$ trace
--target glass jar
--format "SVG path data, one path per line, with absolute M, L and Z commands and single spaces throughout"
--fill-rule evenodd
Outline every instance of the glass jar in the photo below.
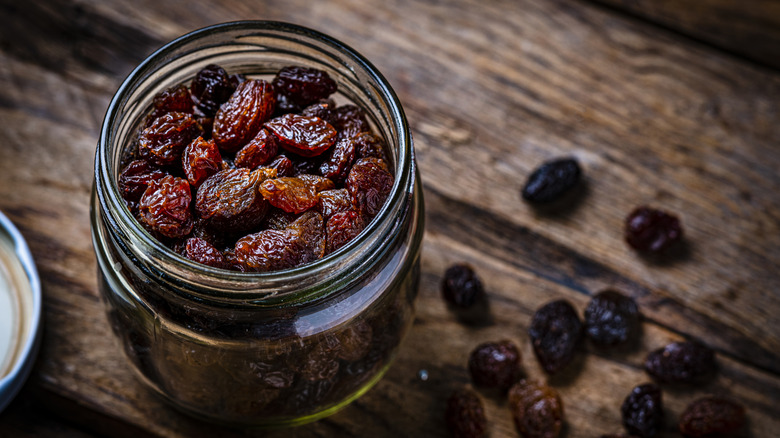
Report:
M 401 105 L 387 81 L 364 57 L 345 45 L 316 31 L 284 23 L 253 21 L 221 24 L 190 33 L 166 45 L 146 59 L 122 84 L 108 108 L 97 148 L 91 216 L 93 241 L 98 262 L 98 280 L 113 330 L 142 381 L 181 410 L 204 418 L 235 425 L 294 425 L 329 415 L 367 391 L 385 373 L 412 321 L 419 277 L 419 255 L 423 229 L 423 203 L 410 132 Z M 189 81 L 206 64 L 220 64 L 227 72 L 267 78 L 286 65 L 302 65 L 327 71 L 338 84 L 336 102 L 352 102 L 364 109 L 376 133 L 384 138 L 396 181 L 383 208 L 360 235 L 332 254 L 307 265 L 282 271 L 263 273 L 240 273 L 194 263 L 157 242 L 134 218 L 119 195 L 117 181 L 124 153 L 151 106 L 156 92 Z

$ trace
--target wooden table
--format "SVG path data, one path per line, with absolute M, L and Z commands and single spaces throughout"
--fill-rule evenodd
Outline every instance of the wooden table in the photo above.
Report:
M 526 376 L 546 379 L 531 351 L 527 330 L 533 311 L 551 299 L 566 298 L 582 313 L 591 295 L 610 286 L 635 297 L 644 316 L 640 344 L 610 351 L 585 343 L 570 370 L 549 380 L 565 400 L 566 437 L 590 437 L 622 431 L 618 407 L 633 386 L 650 380 L 641 367 L 646 353 L 676 339 L 697 338 L 716 350 L 720 368 L 716 380 L 700 388 L 663 388 L 667 422 L 662 437 L 677 436 L 674 422 L 689 401 L 705 394 L 728 394 L 747 406 L 749 423 L 742 436 L 773 437 L 780 431 L 780 147 L 780 8 L 777 1 L 686 0 L 636 1 L 517 0 L 432 2 L 399 0 L 161 2 L 157 1 L 1 0 L 0 7 L 0 209 L 16 223 L 28 240 L 43 281 L 45 325 L 42 349 L 31 378 L 17 400 L 0 417 L 0 436 L 162 436 L 173 437 L 228 436 L 446 436 L 443 419 L 444 402 L 452 390 L 469 384 L 466 362 L 470 351 L 480 342 L 509 338 L 521 346 Z M 293 22 L 327 32 L 365 54 L 387 77 L 399 95 L 412 127 L 425 195 L 427 217 L 416 322 L 388 376 L 366 395 L 331 418 L 291 430 L 271 432 L 226 430 L 182 416 L 161 403 L 136 381 L 110 332 L 97 291 L 88 215 L 94 152 L 100 125 L 110 98 L 128 72 L 156 48 L 179 35 L 210 24 L 238 19 L 269 19 Z M 530 171 L 545 160 L 574 155 L 583 166 L 586 185 L 578 203 L 564 209 L 538 210 L 521 201 L 519 191 Z M 686 231 L 684 250 L 661 259 L 638 256 L 621 239 L 624 216 L 641 203 L 678 213 Z M 472 264 L 484 280 L 491 304 L 492 324 L 476 328 L 459 323 L 440 298 L 439 283 L 446 266 L 461 261 Z M 493 437 L 516 436 L 505 400 L 482 392 Z

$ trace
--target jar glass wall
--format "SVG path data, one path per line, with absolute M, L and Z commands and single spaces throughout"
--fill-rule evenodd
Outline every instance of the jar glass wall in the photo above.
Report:
M 423 229 L 423 206 L 409 129 L 400 103 L 387 82 L 366 59 L 338 41 L 314 31 L 289 24 L 270 22 L 237 22 L 214 26 L 183 36 L 151 55 L 126 79 L 112 101 L 105 118 L 95 160 L 95 186 L 91 211 L 93 239 L 98 261 L 98 280 L 112 327 L 142 380 L 180 409 L 195 415 L 231 424 L 264 425 L 298 424 L 328 415 L 361 395 L 383 376 L 411 323 L 419 275 L 419 255 Z M 334 253 L 307 265 L 278 272 L 240 273 L 205 266 L 186 259 L 158 242 L 136 221 L 121 199 L 116 183 L 128 145 L 151 108 L 154 95 L 171 86 L 187 83 L 207 64 L 219 64 L 227 71 L 253 77 L 270 77 L 283 66 L 300 65 L 325 70 L 338 84 L 337 103 L 353 103 L 364 109 L 376 133 L 384 138 L 396 181 L 384 206 L 362 233 Z

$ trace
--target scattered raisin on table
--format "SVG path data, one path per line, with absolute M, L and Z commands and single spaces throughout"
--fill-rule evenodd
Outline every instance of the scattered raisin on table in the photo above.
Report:
M 625 219 L 625 241 L 636 250 L 654 253 L 663 251 L 682 239 L 683 233 L 682 227 L 678 218 L 672 214 L 656 209 L 645 206 L 641 206 L 632 211 Z
M 518 382 L 510 388 L 508 396 L 509 405 L 516 428 L 520 435 L 526 438 L 555 438 L 559 436 L 562 428 L 564 417 L 563 403 L 557 391 L 551 387 L 538 381 L 525 379 Z
M 639 312 L 636 303 L 632 298 L 613 290 L 605 290 L 595 295 L 586 308 L 584 314 L 585 331 L 589 338 L 595 343 L 602 345 L 613 345 L 625 342 L 636 332 L 639 326 Z
M 679 418 L 679 430 L 684 436 L 697 438 L 704 437 L 726 436 L 739 430 L 746 421 L 745 409 L 741 404 L 726 398 L 714 396 L 709 396 L 696 400 L 689 405 Z
M 685 342 L 673 342 L 662 348 L 653 351 L 648 354 L 644 364 L 646 372 L 657 381 L 663 383 L 696 383 L 707 379 L 713 376 L 716 370 L 715 352 L 705 345 L 695 341 L 687 341 Z
M 470 265 L 462 263 L 458 263 L 451 266 L 445 271 L 441 286 L 442 295 L 446 302 L 451 305 L 458 308 L 468 308 L 472 306 L 480 300 L 484 298 L 485 294 L 481 280 Z
M 190 206 L 192 198 L 189 184 L 186 180 L 169 175 L 159 180 L 154 180 L 150 182 L 139 203 L 139 216 L 142 222 L 152 231 L 169 238 L 181 238 L 190 233 L 193 227 L 193 219 Z
M 582 323 L 572 305 L 567 300 L 557 300 L 546 304 L 540 308 L 534 313 L 529 329 L 529 333 L 535 355 L 545 371 L 551 374 L 557 373 L 572 361 L 577 346 L 582 336 Z
M 664 414 L 663 410 L 661 389 L 656 385 L 652 383 L 637 386 L 633 388 L 631 393 L 626 397 L 621 407 L 621 411 L 623 424 L 627 431 L 632 434 L 644 438 L 652 437 L 660 431 L 663 425 Z
M 478 395 L 472 391 L 467 389 L 462 389 L 454 392 L 448 399 L 445 415 L 445 421 L 450 435 L 454 438 L 478 438 L 487 436 L 487 420 L 482 402 Z
M 506 391 L 516 382 L 520 375 L 521 369 L 521 355 L 515 344 L 508 340 L 503 340 L 498 342 L 490 342 L 481 344 L 474 349 L 470 355 L 468 365 L 472 380 L 476 385 L 484 387 L 495 388 Z
M 574 187 L 578 182 L 580 178 L 581 172 L 578 162 L 572 158 L 566 158 L 546 162 L 534 170 L 531 174 L 522 190 L 522 197 L 526 200 L 535 203 L 545 203 L 554 201 Z

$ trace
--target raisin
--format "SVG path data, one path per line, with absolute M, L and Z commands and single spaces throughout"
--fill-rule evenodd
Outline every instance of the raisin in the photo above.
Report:
M 319 192 L 319 200 L 317 209 L 323 216 L 327 220 L 335 214 L 349 210 L 352 206 L 349 192 L 345 189 L 332 189 Z
M 625 342 L 637 332 L 639 325 L 639 314 L 637 305 L 633 299 L 613 290 L 607 290 L 594 295 L 584 312 L 584 319 L 586 333 L 593 342 L 602 345 L 613 345 Z
M 330 151 L 330 155 L 320 166 L 319 170 L 321 175 L 331 179 L 337 183 L 343 183 L 347 176 L 356 157 L 356 152 L 355 143 L 352 138 L 343 138 L 338 140 Z
M 278 156 L 269 163 L 268 163 L 267 167 L 275 169 L 278 177 L 289 177 L 295 175 L 294 170 L 294 165 L 292 161 L 287 157 L 283 155 L 278 155 Z
M 520 376 L 521 354 L 515 345 L 511 341 L 503 340 L 498 342 L 483 343 L 476 347 L 470 355 L 468 366 L 473 382 L 477 385 L 492 388 L 497 388 L 504 391 L 508 390 Z
M 340 106 L 331 111 L 329 115 L 328 122 L 339 132 L 340 136 L 348 138 L 363 132 L 371 131 L 371 127 L 367 121 L 364 112 L 361 108 L 354 105 L 349 104 Z
M 270 204 L 287 212 L 297 213 L 301 213 L 312 208 L 318 204 L 319 200 L 318 192 L 327 188 L 333 188 L 333 182 L 325 178 L 312 175 L 302 175 L 298 177 L 284 177 L 265 180 L 259 187 L 260 193 Z
M 559 436 L 563 423 L 563 403 L 556 390 L 538 381 L 525 379 L 518 382 L 510 388 L 508 396 L 510 408 L 516 428 L 522 437 L 529 438 L 554 438 Z
M 222 160 L 221 155 L 213 140 L 204 140 L 203 137 L 198 137 L 189 144 L 185 149 L 183 153 L 183 167 L 185 175 L 192 186 L 197 187 L 201 185 L 206 179 L 219 171 L 222 166 Z
M 535 312 L 529 329 L 529 333 L 532 343 L 534 353 L 545 371 L 551 374 L 557 373 L 572 361 L 578 343 L 582 333 L 582 324 L 573 306 L 567 300 L 556 300 L 541 307 Z
M 196 208 L 201 217 L 211 226 L 235 233 L 246 231 L 258 225 L 262 220 L 268 208 L 268 204 L 258 192 L 258 185 L 268 176 L 263 168 L 251 171 L 246 168 L 221 170 L 204 181 L 197 191 L 196 202 Z
M 394 181 L 392 174 L 388 171 L 385 162 L 379 159 L 373 158 L 363 158 L 355 162 L 348 175 L 345 185 L 352 198 L 352 203 L 359 212 L 368 218 L 372 218 L 377 214 L 384 204 L 391 191 Z
M 267 81 L 259 80 L 248 80 L 240 84 L 228 100 L 217 111 L 214 121 L 212 136 L 220 149 L 227 152 L 234 152 L 238 150 L 256 136 L 263 124 L 272 115 L 275 104 L 275 100 L 272 87 Z
M 171 112 L 157 118 L 139 134 L 138 145 L 138 152 L 139 156 L 153 164 L 160 166 L 171 165 L 181 159 L 182 152 L 189 143 L 203 133 L 201 127 L 190 113 Z
M 572 158 L 568 158 L 545 162 L 532 172 L 522 190 L 522 197 L 529 202 L 538 203 L 545 203 L 554 201 L 574 187 L 579 181 L 581 172 L 577 161 Z
M 242 266 L 246 271 L 271 271 L 292 268 L 313 261 L 322 256 L 324 249 L 324 235 L 321 215 L 310 210 L 283 230 L 264 230 L 257 233 L 248 235 L 238 240 L 235 246 L 234 253 L 235 262 Z
M 365 227 L 365 223 L 361 215 L 354 208 L 346 211 L 335 213 L 327 219 L 326 226 L 326 247 L 325 254 L 329 254 L 337 250 L 356 237 Z
M 262 165 L 266 165 L 277 155 L 278 147 L 275 137 L 267 129 L 262 128 L 254 138 L 241 149 L 237 153 L 235 159 L 235 166 L 254 169 Z
M 166 89 L 154 96 L 153 103 L 154 108 L 148 119 L 150 123 L 156 118 L 170 112 L 179 112 L 192 114 L 194 111 L 192 98 L 188 89 L 184 84 Z
M 468 308 L 472 306 L 480 300 L 484 298 L 485 294 L 482 282 L 471 266 L 462 263 L 452 265 L 445 271 L 441 286 L 441 292 L 444 299 L 448 304 L 458 308 Z
M 649 383 L 634 387 L 632 391 L 625 399 L 621 407 L 621 411 L 623 424 L 627 431 L 632 434 L 644 438 L 651 437 L 657 434 L 663 425 L 663 417 L 662 394 L 660 389 L 656 384 Z
M 669 213 L 648 207 L 644 206 L 637 208 L 628 215 L 625 221 L 625 241 L 636 250 L 657 253 L 665 250 L 682 239 L 683 232 L 679 218 Z
M 355 144 L 356 154 L 357 158 L 365 158 L 372 157 L 381 159 L 386 162 L 387 161 L 383 144 L 383 140 L 379 137 L 369 132 L 362 132 L 352 137 L 352 140 Z
M 736 402 L 726 398 L 714 396 L 709 396 L 693 401 L 686 409 L 681 416 L 679 422 L 679 430 L 685 437 L 703 437 L 726 436 L 735 432 L 743 426 L 746 420 L 745 410 L 743 406 Z
M 186 242 L 183 255 L 189 259 L 199 263 L 218 268 L 226 268 L 228 265 L 222 253 L 204 239 L 196 237 L 190 237 Z
M 147 188 L 150 182 L 160 180 L 167 174 L 157 167 L 144 160 L 134 160 L 125 167 L 120 174 L 119 179 L 119 188 L 123 199 L 130 203 L 137 203 Z
M 301 250 L 300 256 L 301 260 L 300 264 L 308 263 L 320 258 L 324 255 L 326 240 L 324 221 L 321 214 L 315 211 L 307 211 L 290 224 L 286 229 L 295 231 L 298 237 Z
M 302 110 L 300 114 L 304 116 L 311 117 L 318 117 L 324 120 L 328 120 L 330 116 L 330 112 L 335 108 L 335 102 L 331 99 L 323 99 L 319 101 L 310 105 Z
M 708 347 L 696 341 L 670 343 L 664 347 L 650 352 L 645 361 L 645 371 L 657 381 L 663 383 L 697 383 L 713 376 L 716 369 L 716 364 L 714 351 Z
M 316 117 L 308 117 L 295 114 L 286 114 L 266 122 L 266 127 L 275 134 L 279 141 L 279 145 L 287 151 L 306 157 L 312 157 L 320 155 L 334 144 L 336 137 L 336 130 L 324 120 Z
M 292 111 L 299 111 L 313 103 L 326 98 L 335 92 L 337 88 L 336 82 L 324 71 L 316 69 L 296 66 L 289 66 L 281 69 L 273 80 L 273 86 L 280 103 L 280 109 L 287 112 Z
M 207 116 L 214 116 L 221 105 L 228 100 L 236 88 L 238 84 L 231 79 L 223 68 L 218 65 L 210 64 L 200 70 L 192 80 L 190 86 L 190 90 L 192 94 L 192 99 L 203 114 Z
M 190 206 L 192 199 L 189 183 L 184 179 L 171 176 L 166 176 L 162 179 L 150 182 L 139 203 L 139 216 L 142 222 L 152 231 L 169 238 L 182 238 L 191 232 L 193 225 L 193 220 Z
M 478 395 L 472 391 L 467 389 L 462 389 L 453 392 L 447 401 L 447 405 L 445 413 L 445 422 L 451 437 L 456 438 L 479 438 L 487 436 L 488 427 L 486 416 L 482 402 Z

